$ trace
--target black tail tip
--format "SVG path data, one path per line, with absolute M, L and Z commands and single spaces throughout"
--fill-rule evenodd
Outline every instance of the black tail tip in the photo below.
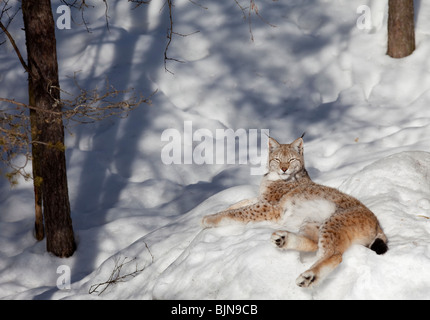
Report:
M 375 251 L 378 255 L 383 254 L 386 252 L 387 252 L 388 248 L 387 244 L 381 239 L 379 238 L 377 238 L 373 243 L 370 248 L 371 250 Z

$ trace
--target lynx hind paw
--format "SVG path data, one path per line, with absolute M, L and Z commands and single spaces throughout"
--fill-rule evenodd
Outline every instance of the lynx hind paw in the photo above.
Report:
M 309 270 L 301 274 L 296 280 L 296 284 L 300 287 L 310 287 L 316 284 L 316 280 L 317 278 L 316 274 L 313 271 Z
M 286 245 L 288 238 L 288 233 L 289 232 L 280 230 L 281 231 L 277 231 L 272 234 L 271 239 L 272 243 L 278 247 L 279 248 L 284 248 Z

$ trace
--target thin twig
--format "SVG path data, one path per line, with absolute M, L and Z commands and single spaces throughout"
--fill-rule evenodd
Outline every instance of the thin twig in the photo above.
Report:
M 172 58 L 168 56 L 168 51 L 174 36 L 175 35 L 183 37 L 191 36 L 192 35 L 201 32 L 198 30 L 188 34 L 179 33 L 175 31 L 174 30 L 174 26 L 173 9 L 174 7 L 173 0 L 166 0 L 163 7 L 167 5 L 168 9 L 169 19 L 169 26 L 167 29 L 167 43 L 165 47 L 164 54 L 164 65 L 165 71 L 170 73 L 173 74 L 173 72 L 168 69 L 167 66 L 167 61 L 173 61 L 181 63 L 185 63 L 185 61 L 180 60 L 176 58 Z M 203 9 L 208 9 L 208 8 L 201 5 L 192 0 L 187 0 L 191 3 Z
M 178 62 L 182 63 L 185 62 L 174 58 L 172 58 L 168 57 L 167 53 L 171 44 L 173 36 L 175 33 L 173 30 L 173 16 L 172 14 L 173 0 L 166 0 L 167 6 L 168 6 L 169 18 L 169 26 L 167 30 L 167 39 L 168 39 L 164 52 L 164 65 L 165 71 L 170 72 L 168 73 L 174 74 L 167 67 L 167 61 L 169 61 L 169 60 Z
M 31 110 L 35 111 L 43 117 L 45 121 L 63 121 L 66 129 L 71 128 L 71 122 L 79 124 L 93 123 L 114 116 L 124 118 L 128 116 L 131 111 L 135 109 L 143 103 L 152 104 L 150 99 L 155 92 L 149 97 L 138 96 L 134 95 L 127 99 L 118 99 L 118 97 L 128 94 L 133 93 L 134 89 L 120 90 L 115 89 L 106 79 L 104 91 L 96 89 L 90 90 L 86 90 L 79 86 L 75 73 L 74 80 L 75 85 L 79 91 L 79 95 L 73 95 L 55 86 L 48 87 L 48 92 L 56 90 L 73 97 L 72 99 L 61 99 L 59 100 L 52 96 L 53 100 L 52 108 L 48 110 L 35 106 L 16 101 L 12 99 L 0 97 L 0 102 L 15 106 L 13 108 L 3 107 L 0 110 L 0 162 L 4 163 L 13 170 L 7 175 L 12 184 L 16 182 L 15 176 L 21 175 L 27 180 L 30 176 L 25 170 L 25 166 L 14 163 L 14 159 L 22 154 L 26 160 L 26 164 L 31 158 L 31 146 L 37 144 L 41 144 L 57 148 L 64 148 L 64 146 L 50 144 L 46 142 L 38 141 L 32 141 L 31 136 L 30 116 L 26 110 Z M 62 106 L 58 109 L 54 106 Z
M 249 30 L 251 38 L 251 41 L 254 41 L 254 38 L 252 28 L 252 13 L 253 13 L 261 20 L 266 24 L 274 28 L 277 26 L 270 23 L 260 15 L 258 7 L 254 0 L 249 0 L 249 6 L 247 7 L 243 7 L 239 2 L 239 0 L 234 0 L 236 4 L 242 12 L 244 20 L 248 20 Z M 248 10 L 247 15 L 246 12 L 247 8 Z
M 130 261 L 126 261 L 128 257 L 122 259 L 118 257 L 115 261 L 115 265 L 107 281 L 102 282 L 97 284 L 91 285 L 89 289 L 89 294 L 97 293 L 99 295 L 106 291 L 107 288 L 112 285 L 120 282 L 124 282 L 130 277 L 135 277 L 143 271 L 147 267 L 138 268 L 137 263 L 134 271 L 125 274 L 121 274 L 122 268 L 132 262 L 136 260 L 136 258 L 131 259 Z M 147 244 L 145 242 L 145 245 L 151 257 L 151 263 L 155 260 Z M 98 289 L 103 287 L 100 292 Z
M 19 59 L 21 64 L 23 67 L 27 72 L 27 73 L 31 75 L 31 72 L 29 68 L 25 62 L 13 38 L 7 29 L 0 20 L 0 27 L 4 33 L 5 33 L 14 49 Z
M 135 9 L 139 7 L 143 4 L 148 4 L 152 1 L 150 0 L 128 0 L 128 2 L 131 2 L 136 4 L 134 8 L 132 9 Z

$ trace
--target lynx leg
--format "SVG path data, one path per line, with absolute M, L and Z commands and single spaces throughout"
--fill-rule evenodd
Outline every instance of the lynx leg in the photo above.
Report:
M 203 226 L 209 228 L 218 226 L 221 221 L 223 218 L 222 212 L 220 213 L 214 214 L 203 217 L 202 222 Z
M 228 209 L 224 211 L 214 214 L 203 217 L 202 222 L 203 226 L 208 228 L 212 227 L 216 227 L 219 226 L 227 220 L 230 220 L 244 222 L 249 222 L 250 220 L 251 219 L 246 219 L 246 215 L 242 214 L 241 208 L 237 209 L 232 209 L 230 210 Z
M 326 256 L 322 258 L 318 261 L 308 270 L 303 273 L 296 279 L 296 284 L 301 287 L 309 287 L 316 284 L 324 278 L 340 264 L 342 260 L 342 254 L 334 254 L 330 256 Z
M 271 241 L 280 249 L 289 249 L 301 251 L 306 252 L 312 252 L 317 251 L 318 247 L 318 243 L 304 236 L 293 233 L 286 231 L 280 230 L 273 233 L 271 237 Z
M 318 255 L 320 258 L 311 268 L 303 273 L 297 278 L 296 283 L 298 286 L 307 287 L 314 285 L 322 280 L 340 264 L 342 260 L 342 255 L 350 246 L 353 243 L 368 245 L 370 240 L 374 238 L 373 234 L 375 229 L 374 219 L 360 208 L 353 208 L 339 214 L 335 214 L 328 219 L 319 229 Z
M 319 237 L 320 223 L 316 222 L 306 222 L 300 227 L 299 234 L 301 234 L 317 243 L 318 243 Z
M 253 198 L 249 199 L 246 199 L 238 202 L 234 204 L 227 208 L 227 210 L 231 210 L 236 209 L 250 205 L 252 205 L 258 202 L 258 198 Z
M 229 209 L 216 214 L 206 216 L 203 218 L 202 223 L 205 227 L 215 227 L 219 225 L 223 220 L 228 219 L 244 223 L 247 223 L 253 221 L 278 220 L 281 214 L 281 208 L 270 205 L 266 203 L 256 203 L 254 204 L 245 206 L 234 209 Z

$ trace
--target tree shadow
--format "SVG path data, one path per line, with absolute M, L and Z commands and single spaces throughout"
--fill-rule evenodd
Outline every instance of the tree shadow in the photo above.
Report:
M 198 88 L 202 93 L 198 100 L 204 101 L 200 105 L 188 107 L 194 112 L 209 114 L 229 128 L 269 128 L 277 136 L 296 137 L 301 135 L 307 126 L 324 119 L 339 111 L 331 103 L 337 100 L 337 95 L 332 89 L 338 80 L 335 73 L 326 72 L 318 67 L 318 59 L 330 59 L 330 46 L 344 47 L 356 25 L 355 18 L 350 21 L 336 20 L 326 12 L 306 13 L 306 5 L 303 5 L 303 12 L 278 13 L 286 8 L 275 2 L 267 7 L 267 16 L 278 17 L 272 22 L 277 28 L 272 28 L 262 21 L 254 17 L 252 21 L 255 44 L 251 52 L 244 53 L 243 48 L 235 43 L 243 43 L 243 38 L 249 36 L 248 25 L 241 20 L 227 22 L 218 28 L 208 27 L 200 32 L 203 34 L 210 33 L 210 38 L 218 38 L 227 37 L 230 41 L 218 42 L 217 47 L 208 49 L 222 53 L 222 61 L 218 61 L 226 72 L 215 72 L 210 81 Z M 183 72 L 192 73 L 203 78 L 198 62 L 173 66 L 173 71 L 179 75 Z M 211 94 L 218 97 L 221 93 L 228 97 L 225 106 L 210 106 Z M 234 4 L 217 4 L 210 7 L 215 13 L 234 9 Z M 283 60 L 284 51 L 307 63 L 295 64 L 295 60 Z M 277 46 L 267 50 L 265 38 L 269 39 L 267 43 L 276 38 Z M 300 121 L 290 121 L 288 129 L 280 122 L 289 116 Z M 187 7 L 176 8 L 176 16 L 187 15 Z M 229 107 L 236 110 L 228 119 L 222 115 L 228 113 Z M 189 27 L 190 30 L 201 30 L 203 25 L 196 22 L 195 27 Z M 218 108 L 219 118 L 214 112 L 210 112 L 210 108 Z M 286 15 L 290 15 L 288 22 L 284 20 Z M 296 78 L 296 74 L 301 74 L 301 78 Z M 314 116 L 316 108 L 318 117 Z M 232 32 L 226 34 L 229 30 L 236 30 Z M 213 14 L 212 11 L 205 14 Z M 290 23 L 294 20 L 295 24 Z
M 75 274 L 72 266 L 72 282 L 78 281 L 96 268 L 96 257 L 103 245 L 100 241 L 106 237 L 96 235 L 100 229 L 95 227 L 107 224 L 116 218 L 107 216 L 107 211 L 117 205 L 121 198 L 121 194 L 130 182 L 133 165 L 137 157 L 141 155 L 139 151 L 139 137 L 143 136 L 151 120 L 151 112 L 148 112 L 149 105 L 143 104 L 123 119 L 112 117 L 93 124 L 79 125 L 70 129 L 72 135 L 66 138 L 69 145 L 67 152 L 70 197 L 73 224 L 78 245 L 74 260 Z M 136 95 L 150 96 L 156 89 L 146 75 L 149 69 L 162 68 L 163 64 L 162 55 L 164 48 L 164 39 L 157 43 L 153 43 L 145 38 L 146 23 L 149 18 L 149 8 L 145 5 L 137 8 L 127 16 L 129 29 L 123 28 L 118 22 L 94 28 L 89 24 L 92 33 L 87 33 L 83 25 L 78 32 L 76 39 L 89 37 L 87 45 L 77 58 L 77 65 L 86 65 L 80 60 L 90 58 L 89 63 L 82 72 L 77 74 L 77 81 L 81 87 L 90 90 L 97 86 L 102 90 L 106 80 L 118 90 L 133 88 Z M 123 11 L 124 3 L 115 2 L 110 4 L 108 16 Z M 71 75 L 61 75 L 65 87 L 73 88 Z M 66 45 L 70 38 L 61 36 L 61 32 L 57 31 L 59 46 Z M 94 229 L 90 236 L 84 230 Z M 142 41 L 148 44 L 147 49 L 142 45 Z M 92 15 L 86 17 L 91 24 Z M 128 98 L 120 95 L 117 100 Z M 68 65 L 68 71 L 76 71 Z M 110 66 L 104 66 L 103 62 L 108 62 Z M 134 5 L 129 4 L 130 11 Z
M 414 15 L 415 25 L 417 25 L 418 21 L 419 14 L 421 6 L 421 0 L 415 0 L 413 1 L 414 3 Z

